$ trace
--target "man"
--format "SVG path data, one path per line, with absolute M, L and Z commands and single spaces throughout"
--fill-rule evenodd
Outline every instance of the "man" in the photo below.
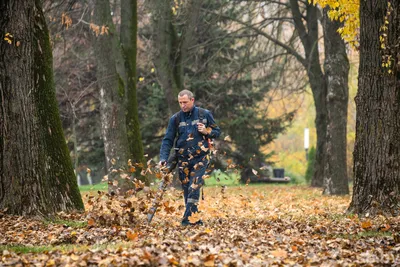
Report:
M 210 139 L 219 137 L 220 133 L 220 128 L 216 125 L 213 117 L 210 111 L 196 107 L 194 104 L 195 99 L 192 92 L 188 90 L 183 90 L 178 95 L 178 100 L 181 110 L 170 118 L 165 136 L 163 139 L 160 151 L 160 165 L 166 165 L 171 149 L 175 144 L 174 153 L 177 153 L 178 160 L 179 178 L 184 192 L 185 210 L 181 224 L 185 226 L 191 225 L 188 219 L 194 212 L 198 212 L 198 204 L 200 196 L 200 188 L 204 183 L 203 178 L 209 162 Z M 193 224 L 201 225 L 203 224 L 201 220 Z

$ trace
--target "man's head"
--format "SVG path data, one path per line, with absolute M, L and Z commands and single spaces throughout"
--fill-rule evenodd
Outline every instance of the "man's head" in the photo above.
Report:
M 178 100 L 180 107 L 183 112 L 187 112 L 191 111 L 194 105 L 194 96 L 192 92 L 188 90 L 184 89 L 186 90 L 182 90 L 178 95 Z

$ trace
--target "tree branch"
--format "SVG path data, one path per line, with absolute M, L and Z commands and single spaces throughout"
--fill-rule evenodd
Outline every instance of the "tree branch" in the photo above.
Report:
M 302 65 L 306 67 L 307 65 L 306 59 L 299 54 L 296 50 L 282 42 L 268 34 L 261 30 L 257 28 L 256 28 L 251 24 L 247 23 L 235 18 L 223 15 L 221 16 L 224 18 L 229 19 L 242 25 L 254 31 L 258 34 L 262 36 L 279 46 L 286 50 L 289 54 L 293 55 Z

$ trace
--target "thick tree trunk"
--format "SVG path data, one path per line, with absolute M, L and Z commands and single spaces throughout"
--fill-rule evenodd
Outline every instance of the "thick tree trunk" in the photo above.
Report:
M 0 54 L 1 58 L 0 63 L 0 210 L 5 209 L 11 214 L 47 216 L 58 211 L 83 210 L 83 205 L 79 191 L 63 133 L 56 100 L 52 67 L 52 55 L 47 26 L 42 11 L 41 1 L 1 1 L 0 6 L 0 27 L 1 31 Z M 10 44 L 2 39 L 9 32 Z
M 121 38 L 122 51 L 125 64 L 125 75 L 126 73 L 125 87 L 127 99 L 126 104 L 127 114 L 126 112 L 127 135 L 129 144 L 130 156 L 133 162 L 140 163 L 143 167 L 138 169 L 137 167 L 136 176 L 142 180 L 147 184 L 149 183 L 145 176 L 140 175 L 142 169 L 146 164 L 141 136 L 138 109 L 136 85 L 136 65 L 137 43 L 137 1 L 127 0 L 122 0 L 121 3 L 122 8 L 121 9 Z
M 177 29 L 173 22 L 175 20 L 171 11 L 171 2 L 167 1 L 151 0 L 152 5 L 153 15 L 152 14 L 154 34 L 153 43 L 155 48 L 154 59 L 158 79 L 164 90 L 170 113 L 176 112 L 179 108 L 177 98 L 178 92 L 184 89 L 184 68 L 190 59 L 189 50 L 190 44 L 194 42 L 196 38 L 195 34 L 197 27 L 196 27 L 203 1 L 201 0 L 193 0 L 185 1 L 183 5 L 182 18 L 180 19 L 181 23 L 175 24 L 184 24 L 181 29 Z M 176 34 L 179 30 L 180 34 Z
M 329 19 L 327 15 L 328 9 L 324 9 L 324 19 L 323 23 L 324 35 L 325 59 L 324 67 L 327 84 L 327 98 L 326 102 L 327 112 L 327 130 L 324 178 L 324 194 L 333 195 L 341 195 L 350 193 L 348 184 L 346 152 L 347 148 L 346 137 L 348 96 L 348 83 L 349 65 L 344 42 L 337 30 L 340 26 L 340 22 Z
M 98 35 L 95 42 L 96 62 L 97 69 L 96 73 L 98 84 L 100 91 L 100 109 L 102 124 L 102 131 L 109 181 L 112 182 L 118 178 L 117 173 L 112 171 L 114 169 L 119 169 L 127 166 L 129 149 L 127 136 L 125 106 L 125 90 L 123 81 L 116 71 L 116 59 L 119 53 L 118 44 L 118 40 L 116 36 L 116 31 L 110 13 L 110 5 L 109 0 L 97 0 L 95 6 L 95 23 L 100 26 L 104 26 L 108 27 L 109 34 Z M 117 189 L 112 186 L 110 186 L 109 191 Z M 121 187 L 120 183 L 117 187 Z
M 390 1 L 393 8 L 389 16 L 387 38 L 388 42 L 385 46 L 392 56 L 393 61 L 391 70 L 395 73 L 389 74 L 387 69 L 382 67 L 382 61 L 380 35 L 380 28 L 384 23 L 388 2 L 379 0 L 365 0 L 360 2 L 360 49 L 359 82 L 358 91 L 356 99 L 357 114 L 356 125 L 356 136 L 354 154 L 354 191 L 349 211 L 358 214 L 387 214 L 400 215 L 400 209 L 400 91 L 400 69 L 399 65 L 400 51 L 399 43 L 400 33 L 400 1 Z
M 305 53 L 306 59 L 306 63 L 305 67 L 309 78 L 310 85 L 313 95 L 314 102 L 316 110 L 316 116 L 315 123 L 317 135 L 317 141 L 314 171 L 311 183 L 311 186 L 316 187 L 322 187 L 323 183 L 325 160 L 326 135 L 327 127 L 327 117 L 326 100 L 327 90 L 325 76 L 322 70 L 319 59 L 318 30 L 318 11 L 317 7 L 307 2 L 306 5 L 306 27 L 303 23 L 303 17 L 299 7 L 298 0 L 290 0 L 290 4 L 296 29 L 298 31 Z

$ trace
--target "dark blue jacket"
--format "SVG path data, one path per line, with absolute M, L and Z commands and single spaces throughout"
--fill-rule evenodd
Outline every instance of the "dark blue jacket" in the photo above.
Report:
M 217 138 L 220 134 L 220 128 L 216 124 L 214 119 L 210 111 L 204 109 L 204 117 L 202 123 L 208 127 L 213 128 L 209 135 L 202 135 L 197 129 L 197 124 L 199 121 L 199 109 L 195 105 L 190 112 L 183 112 L 181 111 L 173 115 L 169 120 L 168 126 L 164 137 L 162 141 L 160 152 L 160 161 L 167 161 L 171 150 L 173 148 L 175 140 L 175 147 L 177 150 L 181 149 L 180 156 L 187 156 L 191 153 L 193 156 L 206 154 L 203 150 L 200 154 L 193 153 L 200 148 L 199 143 L 201 141 L 204 147 L 208 147 L 207 138 Z M 179 120 L 179 126 L 176 125 L 176 116 L 180 116 Z

